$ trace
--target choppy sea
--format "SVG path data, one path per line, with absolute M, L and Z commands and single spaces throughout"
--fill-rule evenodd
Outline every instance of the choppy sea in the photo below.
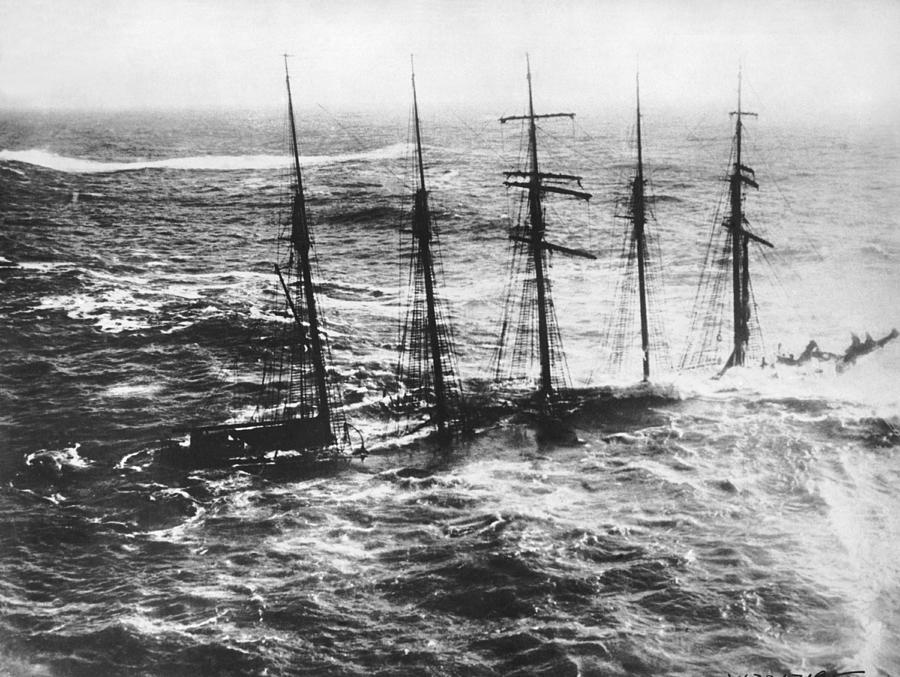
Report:
M 541 440 L 527 420 L 509 417 L 446 450 L 410 443 L 316 476 L 272 477 L 239 471 L 174 472 L 155 465 L 154 454 L 177 426 L 243 416 L 259 389 L 258 339 L 274 327 L 272 263 L 288 173 L 283 116 L 279 112 L 0 113 L 0 605 L 0 673 L 15 675 L 709 675 L 865 670 L 866 675 L 900 675 L 900 385 L 900 340 L 839 371 L 829 362 L 699 372 L 654 369 L 655 398 L 628 397 L 641 375 L 637 361 L 614 373 L 608 370 L 608 336 L 622 223 L 613 216 L 633 162 L 629 117 L 585 110 L 575 125 L 546 123 L 541 149 L 544 169 L 579 174 L 594 198 L 578 215 L 562 202 L 548 213 L 550 240 L 597 253 L 598 260 L 552 258 L 553 293 L 574 386 L 610 386 L 613 398 L 582 401 L 569 418 L 579 440 Z M 840 354 L 854 333 L 878 338 L 900 324 L 900 220 L 900 137 L 862 123 L 779 125 L 748 120 L 744 156 L 761 185 L 746 200 L 747 219 L 777 248 L 752 270 L 760 323 L 769 355 L 799 353 L 809 340 Z M 401 298 L 397 235 L 411 208 L 409 126 L 405 116 L 299 110 L 302 161 L 316 241 L 321 301 L 334 360 L 354 424 L 373 437 L 391 427 L 375 402 L 393 382 Z M 511 203 L 501 183 L 522 152 L 516 129 L 501 129 L 495 114 L 432 112 L 422 100 L 426 170 L 442 246 L 444 285 L 464 383 L 482 388 L 502 310 Z M 645 110 L 643 127 L 664 285 L 656 308 L 674 357 L 683 349 L 710 221 L 724 188 L 732 130 L 724 101 L 722 117 L 693 119 Z

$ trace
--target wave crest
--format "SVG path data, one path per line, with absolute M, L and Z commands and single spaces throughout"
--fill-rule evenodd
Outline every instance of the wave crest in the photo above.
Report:
M 290 166 L 291 160 L 289 156 L 263 154 L 245 155 L 206 155 L 156 160 L 141 160 L 125 162 L 110 162 L 64 156 L 43 149 L 11 150 L 0 150 L 0 160 L 19 162 L 68 173 L 109 173 L 155 169 L 219 171 L 258 170 L 277 169 Z M 304 156 L 300 159 L 303 166 L 324 165 L 343 162 L 380 160 L 405 157 L 409 147 L 404 142 L 375 149 L 353 153 L 326 155 Z

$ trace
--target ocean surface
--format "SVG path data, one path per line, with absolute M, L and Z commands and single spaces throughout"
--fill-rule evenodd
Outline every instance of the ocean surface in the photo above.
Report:
M 597 253 L 596 261 L 554 255 L 550 272 L 563 342 L 575 388 L 606 387 L 611 398 L 582 397 L 569 418 L 578 440 L 547 441 L 516 411 L 447 449 L 423 442 L 383 446 L 364 461 L 313 475 L 278 477 L 229 470 L 177 472 L 156 465 L 155 453 L 178 426 L 240 418 L 252 409 L 260 378 L 259 342 L 277 323 L 272 265 L 279 219 L 286 218 L 288 164 L 284 115 L 279 112 L 0 113 L 0 606 L 0 673 L 16 675 L 710 675 L 864 670 L 866 675 L 900 675 L 900 340 L 839 371 L 832 362 L 772 366 L 776 352 L 799 354 L 812 338 L 824 350 L 842 354 L 854 333 L 879 338 L 900 324 L 900 138 L 894 130 L 851 124 L 774 125 L 763 117 L 747 121 L 744 162 L 754 168 L 761 191 L 749 191 L 745 207 L 752 228 L 777 246 L 751 269 L 767 361 L 714 377 L 716 369 L 675 372 L 654 355 L 653 388 L 639 392 L 639 355 L 610 371 L 609 348 L 623 222 L 614 216 L 635 162 L 630 117 L 582 110 L 574 123 L 546 119 L 540 139 L 542 170 L 581 174 L 590 205 L 548 199 L 548 240 Z M 302 161 L 317 251 L 321 307 L 350 419 L 377 447 L 394 426 L 377 402 L 394 381 L 400 300 L 399 233 L 411 211 L 410 124 L 405 116 L 329 112 L 298 110 Z M 422 100 L 426 171 L 443 257 L 444 287 L 465 386 L 484 391 L 502 309 L 513 202 L 501 183 L 522 156 L 519 128 L 497 123 L 500 113 L 432 111 Z M 662 284 L 654 308 L 675 362 L 688 342 L 692 304 L 715 209 L 723 194 L 733 128 L 724 99 L 721 117 L 676 117 L 645 107 L 643 128 Z

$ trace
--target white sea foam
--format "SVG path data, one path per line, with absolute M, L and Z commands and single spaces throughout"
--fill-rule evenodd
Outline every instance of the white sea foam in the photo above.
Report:
M 52 261 L 23 261 L 18 263 L 18 267 L 24 270 L 31 270 L 39 272 L 48 272 L 52 270 L 63 269 L 70 269 L 75 267 L 75 264 L 70 262 Z
M 110 397 L 120 398 L 147 397 L 154 395 L 161 390 L 162 386 L 158 384 L 121 384 L 108 388 L 105 394 Z
M 291 162 L 290 156 L 265 154 L 243 155 L 205 155 L 155 160 L 141 160 L 126 162 L 108 162 L 60 155 L 44 149 L 12 150 L 0 150 L 0 160 L 15 161 L 70 173 L 109 173 L 150 169 L 199 170 L 221 171 L 277 169 L 289 166 Z M 368 161 L 405 157 L 408 151 L 407 144 L 399 143 L 367 151 L 340 154 L 304 156 L 300 158 L 302 166 L 310 166 L 355 161 Z
M 144 287 L 149 284 L 149 279 L 144 277 L 136 276 L 130 276 L 93 269 L 85 269 L 84 272 L 88 275 L 94 278 L 119 284 L 125 282 Z
M 842 372 L 837 371 L 834 362 L 813 361 L 797 367 L 779 364 L 764 368 L 749 367 L 729 369 L 718 378 L 713 378 L 715 370 L 687 372 L 678 375 L 673 381 L 684 397 L 731 398 L 737 393 L 773 398 L 824 399 L 860 406 L 860 415 L 888 417 L 894 415 L 900 403 L 900 392 L 896 387 L 896 374 L 900 368 L 900 343 L 893 342 L 860 358 Z
M 42 449 L 27 455 L 25 459 L 26 466 L 33 467 L 51 467 L 58 473 L 62 472 L 64 468 L 81 470 L 91 465 L 91 461 L 80 456 L 78 452 L 81 443 L 76 443 L 71 446 L 60 449 Z
M 159 333 L 166 334 L 170 334 L 187 329 L 194 325 L 195 323 L 191 321 L 182 321 L 172 326 L 167 329 L 161 329 Z
M 96 327 L 101 331 L 109 333 L 117 333 L 149 328 L 151 324 L 146 320 L 130 315 L 121 316 L 117 314 L 124 310 L 131 312 L 142 311 L 151 316 L 159 312 L 163 301 L 140 301 L 125 289 L 112 289 L 96 297 L 84 294 L 48 296 L 42 297 L 37 310 L 64 310 L 69 318 L 81 320 L 93 320 Z
M 200 299 L 201 297 L 200 289 L 194 286 L 174 284 L 169 284 L 160 292 L 169 296 L 193 300 Z
M 4 170 L 15 174 L 21 176 L 26 176 L 25 172 L 22 171 L 11 167 L 3 167 Z

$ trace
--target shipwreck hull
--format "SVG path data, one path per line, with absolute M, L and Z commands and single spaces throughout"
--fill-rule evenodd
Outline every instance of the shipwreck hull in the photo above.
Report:
M 189 430 L 189 445 L 171 444 L 162 450 L 161 460 L 166 464 L 178 467 L 204 467 L 231 466 L 242 463 L 275 462 L 279 452 L 286 452 L 285 458 L 297 459 L 302 458 L 312 462 L 344 456 L 326 418 L 297 419 L 275 422 L 232 424 L 196 428 Z

